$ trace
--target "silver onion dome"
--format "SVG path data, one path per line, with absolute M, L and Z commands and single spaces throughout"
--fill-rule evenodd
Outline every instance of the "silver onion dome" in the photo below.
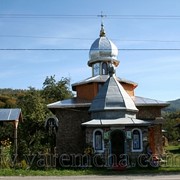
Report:
M 100 37 L 95 40 L 91 46 L 89 53 L 89 58 L 88 65 L 91 66 L 95 63 L 98 62 L 114 62 L 112 63 L 116 66 L 118 66 L 119 62 L 117 58 L 118 54 L 118 49 L 114 43 L 106 37 L 103 25 L 102 23 L 100 33 Z

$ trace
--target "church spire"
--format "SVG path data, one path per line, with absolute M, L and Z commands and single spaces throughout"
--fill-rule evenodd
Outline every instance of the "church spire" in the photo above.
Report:
M 104 28 L 103 21 L 101 24 L 100 37 L 105 37 L 106 36 Z
M 102 37 L 105 37 L 106 36 L 103 23 L 103 18 L 107 16 L 102 14 L 104 13 L 101 11 L 101 15 L 98 15 L 98 17 L 101 17 L 101 26 L 100 35 L 98 36 Z

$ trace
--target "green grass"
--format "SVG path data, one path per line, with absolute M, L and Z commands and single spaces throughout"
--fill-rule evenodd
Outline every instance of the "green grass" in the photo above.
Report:
M 180 173 L 180 145 L 174 146 L 176 145 L 169 145 L 169 146 L 165 148 L 165 149 L 167 153 L 166 158 L 165 157 L 166 162 L 164 166 L 164 170 L 169 171 L 178 171 L 178 169 Z M 163 170 L 163 166 L 162 164 L 162 168 Z
M 151 169 L 145 168 L 147 169 L 141 169 L 135 168 L 124 171 L 119 171 L 104 169 L 95 169 L 91 168 L 87 169 L 62 169 L 56 170 L 58 169 L 39 170 L 31 170 L 13 169 L 1 169 L 0 172 L 0 176 L 66 176 L 93 175 L 119 175 L 138 174 L 155 174 L 159 173 L 163 174 L 172 173 L 180 173 L 180 168 L 175 168 L 175 167 L 173 168 L 167 168 Z
M 166 147 L 165 150 L 171 152 L 169 153 L 178 154 L 176 153 L 180 154 L 180 145 L 174 146 L 176 145 L 170 145 Z
M 138 174 L 155 174 L 159 173 L 163 174 L 170 173 L 180 173 L 180 145 L 176 146 L 170 146 L 166 147 L 166 151 L 168 152 L 166 159 L 166 163 L 164 164 L 159 168 L 131 168 L 124 171 L 110 170 L 112 169 L 102 168 L 96 168 L 72 169 L 74 168 L 67 169 L 63 168 L 59 169 L 54 168 L 54 169 L 37 170 L 27 169 L 28 170 L 17 168 L 11 168 L 3 169 L 3 167 L 0 171 L 0 176 L 68 176 L 87 175 L 119 175 Z
M 75 175 L 84 175 L 86 174 L 85 171 L 81 170 L 83 171 L 77 170 L 77 171 L 69 169 L 63 170 L 52 169 L 46 170 L 30 170 L 14 169 L 1 169 L 0 174 L 0 176 L 59 176 L 70 175 L 68 176 Z

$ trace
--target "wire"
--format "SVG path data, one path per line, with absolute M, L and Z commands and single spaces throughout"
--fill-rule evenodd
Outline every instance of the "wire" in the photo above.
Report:
M 98 16 L 96 15 L 48 15 L 42 14 L 44 15 L 32 14 L 0 14 L 0 18 L 98 18 Z
M 85 38 L 73 37 L 75 38 L 67 37 L 60 37 L 46 36 L 38 36 L 24 35 L 0 35 L 0 37 L 3 37 L 1 38 L 6 37 L 21 38 L 40 38 L 55 39 L 62 39 L 77 40 L 95 40 L 92 38 Z
M 102 15 L 70 15 L 52 14 L 0 14 L 0 18 L 90 18 L 92 19 L 102 17 Z M 176 15 L 104 15 L 103 17 L 110 19 L 178 19 L 176 20 L 180 19 L 180 16 Z
M 110 16 L 111 19 L 180 19 L 180 16 L 171 15 L 108 15 L 108 17 Z
M 63 48 L 36 48 L 38 49 L 32 48 L 1 48 L 0 51 L 88 51 L 91 49 L 79 49 Z M 134 49 L 119 49 L 117 50 L 124 51 L 180 51 L 180 48 L 169 48 L 165 49 L 165 48 L 160 49 L 148 48 L 149 49 L 145 48 L 144 49 L 142 48 L 136 48 Z M 108 49 L 103 49 L 106 50 L 110 50 Z
M 24 35 L 0 35 L 0 38 L 8 37 L 11 38 L 35 38 L 50 39 L 58 39 L 73 40 L 91 40 L 91 41 L 95 39 L 93 38 L 87 38 L 71 37 L 63 37 L 47 36 L 40 36 Z M 179 43 L 180 41 L 180 40 L 152 40 L 154 39 L 150 40 L 150 39 L 139 40 L 133 39 L 135 40 L 131 39 L 133 40 L 129 39 L 112 39 L 110 40 L 125 42 L 150 42 L 165 43 Z

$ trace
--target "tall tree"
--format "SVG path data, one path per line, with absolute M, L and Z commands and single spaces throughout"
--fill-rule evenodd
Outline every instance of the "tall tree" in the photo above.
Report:
M 19 140 L 19 154 L 21 154 L 31 152 L 36 153 L 43 150 L 45 147 L 46 134 L 44 126 L 45 120 L 50 112 L 47 109 L 45 101 L 42 97 L 41 95 L 41 91 L 33 88 L 30 88 L 26 93 L 18 98 L 18 106 L 22 109 L 23 115 L 23 122 L 19 124 L 19 136 L 18 134 Z
M 43 88 L 42 92 L 43 96 L 46 100 L 49 104 L 50 103 L 61 100 L 69 98 L 73 96 L 73 95 L 69 88 L 70 83 L 70 79 L 68 78 L 63 78 L 62 76 L 61 80 L 57 81 L 55 79 L 55 74 L 54 76 L 46 77 L 46 78 L 43 84 Z

